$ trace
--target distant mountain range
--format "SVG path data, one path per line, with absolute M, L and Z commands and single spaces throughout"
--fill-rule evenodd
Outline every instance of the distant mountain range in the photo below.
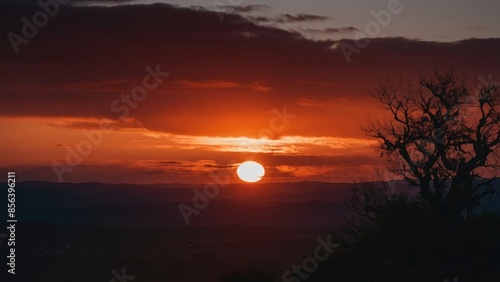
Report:
M 186 223 L 179 209 L 179 204 L 184 203 L 192 208 L 195 195 L 194 189 L 203 192 L 203 185 L 187 184 L 156 184 L 150 185 L 83 183 L 22 182 L 17 184 L 16 198 L 17 202 L 17 215 L 20 220 L 32 222 L 44 222 L 67 225 L 88 225 L 137 228 L 185 227 Z M 214 199 L 208 199 L 208 205 L 190 218 L 189 226 L 246 225 L 286 228 L 330 228 L 340 225 L 349 213 L 344 201 L 353 184 L 347 183 L 302 182 L 289 182 L 291 183 L 228 184 Z M 498 195 L 490 199 L 485 199 L 483 206 L 500 211 L 500 198 Z M 500 188 L 500 180 L 494 184 Z M 8 198 L 2 196 L 3 202 Z
M 186 225 L 178 206 L 182 203 L 193 206 L 194 188 L 203 191 L 203 185 L 177 184 L 140 185 L 123 184 L 77 183 L 23 182 L 18 184 L 16 193 L 18 218 L 24 221 L 37 222 L 44 222 L 67 225 L 90 225 L 137 228 L 182 227 Z M 196 215 L 191 216 L 190 226 L 237 225 L 247 225 L 290 228 L 322 228 L 335 226 L 343 222 L 344 215 L 348 212 L 344 204 L 344 199 L 352 185 L 316 182 L 299 182 L 293 183 L 243 184 L 230 184 L 220 191 L 219 195 L 209 200 L 209 204 Z

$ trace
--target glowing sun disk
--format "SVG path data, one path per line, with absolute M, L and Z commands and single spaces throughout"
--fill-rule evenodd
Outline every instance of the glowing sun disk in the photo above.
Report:
M 241 180 L 248 182 L 256 182 L 260 180 L 261 180 L 265 173 L 264 167 L 260 164 L 256 162 L 252 161 L 246 161 L 239 165 L 237 169 L 237 174 Z

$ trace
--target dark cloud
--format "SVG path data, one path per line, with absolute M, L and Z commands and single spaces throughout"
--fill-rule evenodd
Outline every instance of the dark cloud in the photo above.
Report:
M 71 0 L 71 3 L 109 3 L 120 4 L 127 3 L 136 2 L 139 0 Z
M 271 7 L 267 5 L 235 5 L 233 6 L 221 6 L 221 8 L 227 11 L 241 13 L 261 12 L 271 10 Z
M 307 33 L 318 34 L 329 34 L 348 33 L 353 32 L 360 31 L 358 28 L 350 26 L 346 27 L 334 28 L 314 29 L 310 29 L 312 28 L 306 29 L 302 29 L 300 30 Z
M 332 19 L 331 17 L 323 16 L 319 15 L 303 14 L 289 15 L 291 14 L 280 15 L 278 22 L 295 22 L 314 21 L 324 21 Z
M 2 0 L 2 2 L 0 5 L 3 9 L 10 8 L 17 8 L 15 9 L 24 8 L 40 8 L 40 3 L 39 5 L 40 0 Z M 60 6 L 80 4 L 95 4 L 99 3 L 106 4 L 126 4 L 136 2 L 139 0 L 70 0 L 65 3 L 61 4 Z M 49 1 L 41 1 L 44 2 L 51 2 Z M 65 2 L 64 0 L 60 2 Z
M 276 17 L 266 17 L 262 16 L 254 17 L 247 17 L 253 21 L 257 22 L 266 23 L 288 23 L 305 22 L 326 21 L 334 18 L 325 16 L 308 14 L 298 14 L 294 15 L 288 14 L 284 14 Z
M 267 12 L 271 10 L 271 7 L 267 5 L 262 5 L 258 4 L 252 5 L 215 5 L 207 6 L 209 7 L 198 5 L 193 5 L 189 7 L 192 9 L 198 11 L 210 11 L 219 13 L 230 14 L 249 14 L 257 12 Z M 221 15 L 218 17 L 222 19 L 221 17 Z
M 159 161 L 159 163 L 167 165 L 179 165 L 183 163 L 179 161 L 178 161 Z
M 434 68 L 451 65 L 473 78 L 479 75 L 498 77 L 500 39 L 475 39 L 451 43 L 424 42 L 398 38 L 372 39 L 366 47 L 353 40 L 341 41 L 358 51 L 352 55 L 352 63 L 348 64 L 341 49 L 332 47 L 337 42 L 308 40 L 297 34 L 272 27 L 260 26 L 241 16 L 228 14 L 222 23 L 216 12 L 189 9 L 163 4 L 148 5 L 128 5 L 112 7 L 63 7 L 28 43 L 19 45 L 20 52 L 16 55 L 6 36 L 0 43 L 0 90 L 2 94 L 1 116 L 75 117 L 117 119 L 118 115 L 110 109 L 111 103 L 141 83 L 146 73 L 145 67 L 159 65 L 162 71 L 171 73 L 157 88 L 148 92 L 147 98 L 130 111 L 130 117 L 148 129 L 182 134 L 255 137 L 262 128 L 267 128 L 272 117 L 270 110 L 287 106 L 288 112 L 298 115 L 280 134 L 288 135 L 337 136 L 364 136 L 358 126 L 366 121 L 366 115 L 373 105 L 368 94 L 377 85 L 377 79 L 386 76 L 411 78 L 420 70 L 425 72 Z M 0 15 L 4 24 L 0 26 L 0 34 L 14 33 L 22 35 L 22 16 L 31 19 L 36 10 L 24 8 L 6 10 L 1 6 Z M 329 105 L 324 107 L 304 107 L 296 104 L 301 99 Z M 320 16 L 295 15 L 294 20 L 326 20 Z M 234 87 L 213 87 L 215 82 L 231 82 Z M 350 102 L 342 104 L 328 103 L 348 96 Z M 251 85 L 265 86 L 267 91 L 260 91 Z M 178 81 L 190 82 L 183 89 Z
M 69 121 L 61 123 L 53 124 L 49 123 L 48 125 L 54 127 L 60 127 L 70 129 L 100 129 L 100 120 L 94 119 L 96 120 L 80 121 Z M 134 119 L 125 119 L 121 120 L 108 120 L 107 122 L 112 125 L 114 129 L 120 130 L 121 129 L 125 130 L 143 128 L 143 125 L 138 121 Z

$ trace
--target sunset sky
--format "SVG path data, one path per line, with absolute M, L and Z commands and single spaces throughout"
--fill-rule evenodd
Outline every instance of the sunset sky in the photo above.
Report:
M 35 13 L 42 10 L 37 2 L 8 0 L 0 4 L 1 32 L 4 37 L 0 44 L 0 128 L 3 133 L 0 143 L 0 171 L 17 171 L 18 180 L 37 180 L 79 182 L 92 181 L 116 183 L 203 183 L 222 171 L 233 171 L 238 163 L 251 159 L 262 163 L 266 169 L 264 181 L 273 182 L 316 180 L 336 182 L 352 181 L 371 174 L 383 161 L 373 149 L 374 141 L 367 138 L 360 128 L 370 116 L 381 116 L 368 92 L 375 90 L 378 80 L 415 80 L 418 73 L 429 74 L 433 69 L 452 66 L 468 78 L 473 90 L 480 82 L 477 76 L 500 81 L 500 1 L 400 1 L 400 13 L 391 15 L 391 20 L 363 47 L 346 59 L 340 43 L 357 46 L 355 41 L 374 18 L 372 11 L 386 10 L 390 1 L 330 1 L 326 0 L 306 1 L 240 1 L 232 8 L 218 5 L 237 1 L 165 1 L 161 4 L 149 4 L 156 1 L 74 1 L 62 7 L 32 38 L 14 48 L 7 34 L 22 35 L 23 16 L 31 21 Z M 67 159 L 77 151 L 86 152 L 77 165 L 69 165 Z M 59 178 L 53 167 L 72 167 Z M 131 93 L 142 95 L 138 101 L 131 98 Z

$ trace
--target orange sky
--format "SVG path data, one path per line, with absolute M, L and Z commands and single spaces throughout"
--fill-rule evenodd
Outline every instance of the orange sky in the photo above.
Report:
M 233 172 L 235 165 L 249 159 L 260 161 L 267 171 L 264 181 L 292 181 L 315 180 L 339 182 L 356 180 L 371 173 L 382 161 L 371 147 L 375 143 L 365 137 L 359 126 L 365 124 L 369 113 L 379 115 L 368 92 L 375 89 L 378 79 L 414 79 L 419 71 L 427 73 L 438 67 L 452 65 L 474 81 L 477 75 L 499 77 L 500 39 L 475 39 L 452 43 L 425 42 L 399 38 L 375 39 L 348 63 L 341 51 L 332 47 L 334 42 L 308 40 L 292 32 L 267 26 L 260 26 L 238 16 L 229 16 L 222 23 L 214 12 L 164 6 L 149 6 L 102 8 L 67 8 L 15 55 L 5 39 L 1 46 L 0 85 L 2 100 L 0 111 L 0 127 L 4 133 L 0 142 L 1 171 L 18 170 L 17 177 L 21 180 L 129 182 L 135 183 L 182 182 L 202 183 L 211 180 L 211 174 L 223 171 Z M 7 25 L 0 28 L 4 35 L 15 28 L 25 9 L 2 15 L 7 19 Z M 79 151 L 85 152 L 76 166 L 68 165 L 67 156 Z M 54 172 L 54 163 L 59 170 L 63 166 L 71 169 L 63 173 Z M 113 128 L 100 128 L 103 121 Z M 134 101 L 131 94 L 141 98 Z

